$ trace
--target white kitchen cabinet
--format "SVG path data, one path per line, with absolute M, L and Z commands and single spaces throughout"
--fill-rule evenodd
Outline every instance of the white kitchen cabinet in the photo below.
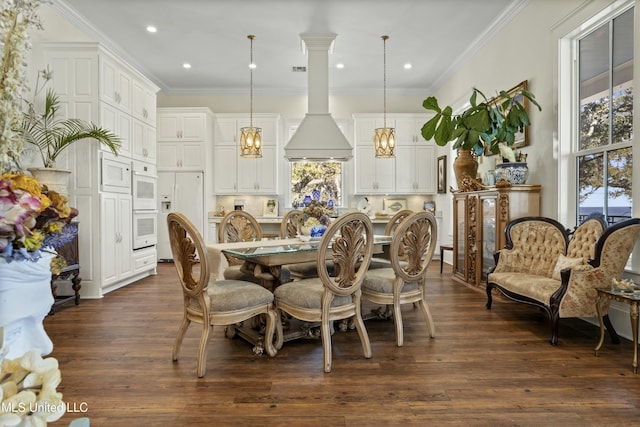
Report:
M 165 108 L 158 113 L 157 123 L 158 135 L 158 141 L 168 141 L 170 142 L 178 140 L 183 141 L 201 141 L 205 139 L 206 126 L 205 125 L 206 117 L 205 113 L 171 112 L 167 112 Z
M 369 146 L 356 146 L 356 194 L 386 194 L 395 191 L 395 158 L 376 158 L 374 153 L 373 144 Z
M 425 114 L 418 117 L 411 115 L 407 117 L 397 116 L 394 115 L 392 119 L 395 127 L 396 141 L 397 139 L 399 145 L 407 145 L 419 143 L 427 143 L 421 135 L 421 129 L 425 122 L 429 120 L 429 115 Z
M 263 156 L 259 158 L 243 158 L 239 155 L 238 142 L 241 128 L 249 125 L 249 115 L 217 114 L 215 122 L 214 175 L 214 193 L 219 194 L 268 194 L 273 195 L 278 193 L 277 168 L 278 163 L 277 154 L 277 140 L 279 121 L 279 115 L 263 113 L 253 116 L 253 126 L 262 128 L 262 148 Z
M 392 159 L 376 159 L 373 144 L 373 136 L 375 128 L 384 126 L 383 114 L 354 114 L 356 137 L 356 160 L 355 164 L 356 172 L 356 194 L 385 194 L 389 193 L 404 194 L 431 194 L 436 192 L 435 184 L 436 172 L 436 151 L 434 143 L 430 141 L 425 141 L 421 134 L 421 129 L 428 116 L 409 114 L 397 114 L 387 115 L 386 123 L 387 127 L 394 127 L 396 139 L 396 156 Z
M 102 126 L 113 131 L 120 139 L 121 144 L 117 154 L 128 157 L 131 156 L 132 120 L 131 115 L 105 102 L 100 102 L 100 122 Z M 101 148 L 106 150 L 106 146 Z
M 432 145 L 427 145 L 425 140 L 424 144 L 411 146 L 407 145 L 398 145 L 396 149 L 396 163 L 403 166 L 396 168 L 395 183 L 396 183 L 395 190 L 398 193 L 410 194 L 415 193 L 426 194 L 435 193 L 436 170 L 435 147 Z
M 238 155 L 235 145 L 217 146 L 214 147 L 214 192 L 217 194 L 232 194 L 238 192 L 237 175 L 237 162 L 233 159 Z
M 79 259 L 82 271 L 82 297 L 99 298 L 110 291 L 134 282 L 155 272 L 156 265 L 142 262 L 135 270 L 133 266 L 132 216 L 130 171 L 123 176 L 123 182 L 110 182 L 102 186 L 101 179 L 109 175 L 101 173 L 101 155 L 110 158 L 105 147 L 94 142 L 85 144 L 76 144 L 63 155 L 60 163 L 72 171 L 69 186 L 69 204 L 79 210 Z M 140 150 L 137 122 L 133 114 L 133 86 L 135 82 L 140 89 L 144 86 L 150 111 L 155 110 L 155 93 L 160 89 L 132 67 L 118 59 L 98 43 L 41 43 L 41 55 L 36 55 L 32 60 L 36 69 L 49 68 L 53 73 L 49 85 L 59 97 L 61 118 L 78 118 L 112 130 L 122 138 L 124 144 L 115 160 L 124 165 L 130 165 L 136 150 Z M 149 127 L 146 132 L 147 138 L 155 140 L 152 122 L 143 122 Z M 154 163 L 153 153 L 148 146 L 143 144 L 147 151 L 146 162 Z
M 159 108 L 157 112 L 157 165 L 159 170 L 172 171 L 203 171 L 211 174 L 213 154 L 213 116 L 208 108 L 200 108 L 181 107 L 177 108 Z
M 134 79 L 132 85 L 132 113 L 134 117 L 156 128 L 156 88 L 139 79 Z
M 383 126 L 383 120 L 381 115 L 379 118 L 372 117 L 360 118 L 356 118 L 355 123 L 356 134 L 355 167 L 356 171 L 355 194 L 384 194 L 395 191 L 395 180 L 396 158 L 376 158 L 374 150 L 373 137 L 375 129 Z M 390 125 L 389 120 L 386 125 Z
M 156 139 L 156 129 L 152 126 L 138 119 L 133 119 L 133 158 L 135 159 L 154 164 L 156 163 L 156 154 L 157 150 Z
M 202 187 L 197 191 L 198 197 L 194 199 L 187 212 L 191 209 L 201 212 L 198 216 L 203 225 L 197 226 L 205 239 L 207 231 L 204 227 L 204 218 L 206 218 L 210 200 L 214 200 L 213 182 L 215 175 L 218 171 L 218 164 L 214 163 L 213 128 L 214 124 L 213 115 L 207 107 L 171 107 L 171 108 L 157 108 L 157 122 L 158 126 L 157 145 L 157 167 L 160 177 L 174 176 L 179 177 L 191 177 L 198 176 Z M 187 201 L 178 202 L 181 197 L 190 197 L 195 186 L 182 183 L 181 188 L 189 187 L 188 191 L 176 190 L 181 194 L 176 194 L 172 201 L 175 206 L 186 206 Z M 161 203 L 159 209 L 159 218 L 163 227 L 166 227 L 166 213 Z M 158 256 L 164 256 L 161 251 L 158 245 Z M 184 173 L 185 172 L 202 172 L 202 174 Z M 158 184 L 165 182 L 163 177 Z M 202 200 L 198 205 L 195 200 Z
M 106 56 L 100 57 L 101 85 L 100 99 L 109 104 L 121 110 L 126 113 L 131 113 L 132 103 L 132 75 L 115 61 Z
M 157 165 L 160 170 L 179 170 L 204 171 L 206 166 L 205 149 L 205 144 L 202 142 L 158 142 L 157 148 L 158 150 L 158 156 Z
M 238 155 L 238 192 L 243 193 L 252 193 L 277 194 L 276 147 L 269 145 L 263 145 L 262 150 L 263 155 L 262 158 L 243 158 Z
M 115 283 L 131 274 L 134 269 L 132 253 L 133 240 L 132 235 L 132 198 L 131 194 L 103 193 L 100 195 L 101 205 L 100 213 L 101 217 L 101 248 L 104 255 L 102 269 L 102 287 L 108 286 Z

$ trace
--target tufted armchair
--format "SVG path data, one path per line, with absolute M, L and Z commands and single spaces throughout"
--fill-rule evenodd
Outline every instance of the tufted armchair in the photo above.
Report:
M 496 254 L 496 268 L 487 276 L 487 310 L 492 306 L 492 289 L 496 289 L 502 294 L 511 300 L 539 307 L 546 311 L 551 320 L 551 345 L 557 345 L 559 324 L 559 319 L 565 317 L 595 317 L 595 288 L 601 286 L 609 286 L 602 281 L 621 274 L 630 253 L 621 249 L 617 255 L 622 258 L 619 265 L 607 272 L 598 266 L 600 257 L 609 257 L 609 254 L 598 253 L 598 244 L 602 245 L 607 234 L 602 234 L 606 224 L 599 217 L 590 217 L 570 234 L 557 220 L 541 217 L 525 217 L 513 221 L 506 227 L 507 246 Z M 607 316 L 605 322 L 614 342 L 619 340 Z M 595 276 L 601 277 L 594 281 Z

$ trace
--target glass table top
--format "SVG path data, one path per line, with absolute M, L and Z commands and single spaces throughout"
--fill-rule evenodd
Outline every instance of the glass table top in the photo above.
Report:
M 280 245 L 274 244 L 277 241 L 269 241 L 269 245 L 255 247 L 235 248 L 222 249 L 223 253 L 233 256 L 237 256 L 245 259 L 249 258 L 293 253 L 316 252 L 320 243 L 320 239 L 306 242 L 301 241 L 292 243 L 289 239 L 287 244 Z M 374 246 L 382 246 L 391 244 L 392 236 L 376 235 L 374 238 Z

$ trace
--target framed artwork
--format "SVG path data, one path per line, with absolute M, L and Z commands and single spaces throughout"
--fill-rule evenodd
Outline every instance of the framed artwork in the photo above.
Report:
M 387 214 L 393 215 L 399 211 L 407 209 L 407 199 L 383 199 L 383 208 Z
M 429 212 L 435 215 L 436 211 L 436 205 L 435 201 L 425 201 L 424 204 L 424 210 Z
M 263 202 L 263 216 L 266 217 L 277 217 L 278 215 L 278 200 L 276 199 L 265 199 Z
M 529 145 L 528 138 L 528 130 L 529 126 L 524 127 L 524 132 L 520 132 L 515 134 L 515 140 L 514 144 L 511 148 L 520 148 Z M 517 92 L 523 90 L 528 90 L 528 81 L 526 80 L 520 83 L 507 91 L 510 96 L 512 96 Z M 520 94 L 515 99 L 519 101 L 524 107 L 526 112 L 529 113 L 528 99 Z M 491 156 L 495 155 L 489 150 L 489 146 L 485 142 L 485 149 L 484 156 Z M 489 105 L 495 105 L 501 100 L 497 96 L 489 100 Z
M 444 155 L 437 158 L 437 193 L 442 194 L 447 193 L 446 184 L 447 166 L 446 155 Z

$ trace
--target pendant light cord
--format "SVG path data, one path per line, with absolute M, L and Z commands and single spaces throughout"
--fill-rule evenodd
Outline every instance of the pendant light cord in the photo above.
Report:
M 388 35 L 384 35 L 381 37 L 383 40 L 383 100 L 384 98 L 383 105 L 383 110 L 384 114 L 383 121 L 383 127 L 386 128 L 386 107 L 387 109 L 386 100 L 386 41 L 389 37 Z
M 253 60 L 253 39 L 256 37 L 253 35 L 249 35 L 247 36 L 250 40 L 250 66 L 249 64 L 250 70 L 250 127 L 253 128 L 252 122 L 253 100 L 253 71 L 254 67 Z

